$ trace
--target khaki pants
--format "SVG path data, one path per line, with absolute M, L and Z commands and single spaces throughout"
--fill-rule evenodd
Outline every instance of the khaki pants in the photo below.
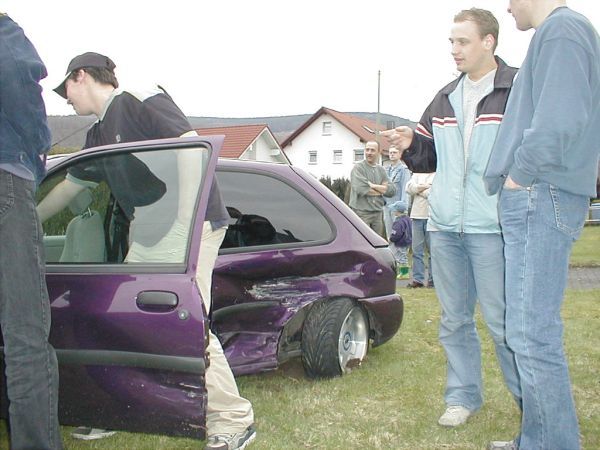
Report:
M 207 350 L 210 354 L 210 365 L 206 373 L 206 386 L 208 394 L 208 401 L 206 423 L 208 436 L 219 434 L 231 434 L 241 432 L 254 423 L 253 410 L 249 401 L 241 397 L 234 378 L 217 336 L 209 330 L 209 344 Z M 206 311 L 210 312 L 212 274 L 220 246 L 225 236 L 226 228 L 224 227 L 213 231 L 209 221 L 204 222 L 198 266 L 196 277 L 196 282 L 202 296 Z
M 385 233 L 383 218 L 383 211 L 368 211 L 353 209 L 354 212 L 374 231 L 385 239 L 387 239 Z

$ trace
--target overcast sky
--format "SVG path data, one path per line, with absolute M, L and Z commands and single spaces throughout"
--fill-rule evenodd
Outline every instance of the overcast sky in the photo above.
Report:
M 155 83 L 164 86 L 188 116 L 257 117 L 313 113 L 322 106 L 345 112 L 377 110 L 377 79 L 381 70 L 380 111 L 416 121 L 437 91 L 455 75 L 448 38 L 453 16 L 460 10 L 475 6 L 491 10 L 500 22 L 498 55 L 512 65 L 521 65 L 532 33 L 516 31 L 512 17 L 505 11 L 509 0 L 301 0 L 206 0 L 134 1 L 0 0 L 0 11 L 6 12 L 23 27 L 47 66 L 49 77 L 42 82 L 48 115 L 73 115 L 73 109 L 51 89 L 61 82 L 71 57 L 87 51 L 95 51 L 111 57 L 117 65 L 116 73 L 123 87 L 145 86 Z M 583 13 L 600 29 L 600 0 L 569 0 L 568 6 Z

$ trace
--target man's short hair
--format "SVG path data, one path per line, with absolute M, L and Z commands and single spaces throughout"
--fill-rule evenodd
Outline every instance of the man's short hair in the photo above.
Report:
M 472 21 L 477 25 L 482 39 L 489 34 L 493 36 L 494 40 L 494 44 L 491 51 L 495 51 L 498 43 L 499 29 L 499 25 L 497 20 L 491 12 L 487 10 L 476 8 L 472 8 L 467 10 L 463 10 L 454 16 L 454 22 L 457 23 L 467 21 Z
M 374 146 L 375 146 L 376 150 L 379 150 L 379 144 L 375 141 L 367 141 L 365 145 L 365 147 L 366 149 L 369 145 Z
M 69 75 L 68 79 L 76 80 L 80 69 L 87 73 L 98 83 L 111 85 L 115 88 L 118 88 L 119 84 L 116 76 L 113 71 L 106 68 L 90 67 L 84 67 L 74 71 Z

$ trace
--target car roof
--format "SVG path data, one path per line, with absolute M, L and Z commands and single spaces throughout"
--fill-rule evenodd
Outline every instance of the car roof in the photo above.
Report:
M 91 153 L 98 154 L 109 153 L 115 151 L 121 151 L 130 148 L 137 148 L 155 145 L 160 146 L 167 146 L 170 144 L 180 144 L 185 139 L 187 143 L 191 139 L 196 140 L 200 143 L 209 143 L 213 146 L 221 136 L 199 136 L 197 137 L 174 138 L 135 142 L 109 145 L 80 150 L 70 153 L 52 155 L 48 155 L 46 161 L 46 168 L 50 169 L 59 163 L 81 155 Z M 225 158 L 219 157 L 218 163 L 218 167 L 230 167 L 249 168 L 269 167 L 273 168 L 278 167 L 289 167 L 289 164 L 284 162 L 274 162 L 247 160 L 243 160 L 232 158 Z

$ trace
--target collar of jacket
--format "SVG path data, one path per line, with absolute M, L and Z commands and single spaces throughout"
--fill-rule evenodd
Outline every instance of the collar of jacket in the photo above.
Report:
M 508 65 L 499 57 L 495 55 L 495 59 L 498 65 L 496 74 L 494 80 L 494 90 L 499 89 L 511 89 L 517 69 Z M 466 74 L 462 73 L 458 78 L 443 88 L 441 92 L 446 95 L 448 95 L 453 92 Z

